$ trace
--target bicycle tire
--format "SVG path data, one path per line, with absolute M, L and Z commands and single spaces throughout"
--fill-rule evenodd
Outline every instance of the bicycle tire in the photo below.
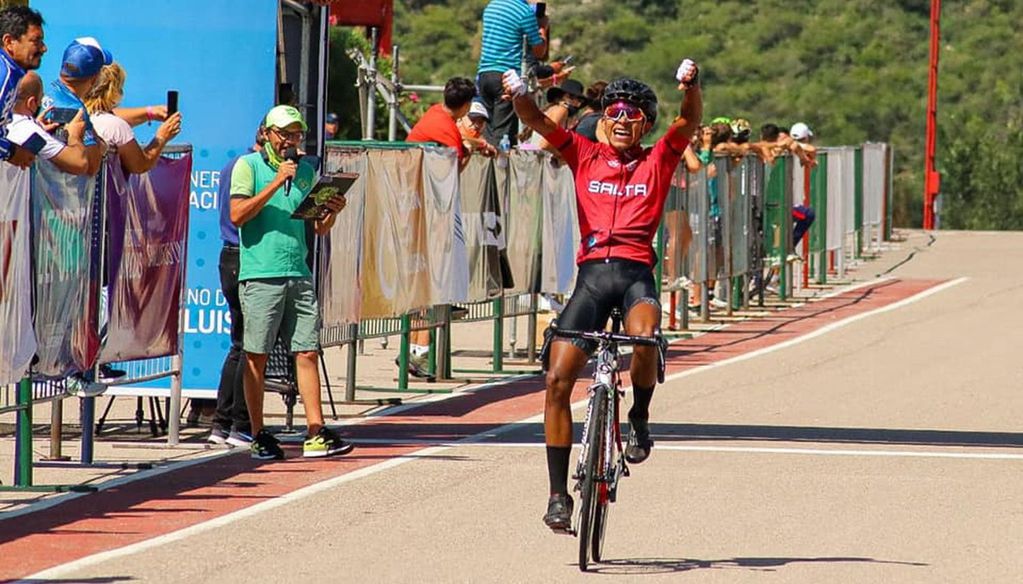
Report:
M 603 558 L 603 550 L 610 506 L 609 493 L 609 482 L 603 481 L 598 484 L 594 515 L 593 534 L 591 541 L 591 556 L 595 562 L 601 562 Z M 602 426 L 602 433 L 606 439 L 614 436 L 614 426 L 617 422 L 616 417 L 611 415 L 605 408 L 604 422 Z M 604 468 L 615 469 L 615 460 L 605 461 L 601 456 L 601 472 Z M 602 453 L 607 449 L 602 448 Z M 613 447 L 612 454 L 616 451 Z M 606 406 L 608 400 L 604 400 Z M 601 445 L 606 447 L 606 443 Z
M 594 531 L 598 484 L 597 476 L 600 470 L 605 436 L 603 420 L 607 417 L 605 394 L 607 388 L 597 387 L 594 392 L 595 402 L 587 430 L 587 454 L 583 480 L 581 497 L 579 537 L 579 567 L 581 571 L 587 571 L 592 538 Z

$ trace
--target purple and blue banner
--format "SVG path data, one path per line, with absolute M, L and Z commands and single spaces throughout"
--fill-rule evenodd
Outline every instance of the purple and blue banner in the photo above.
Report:
M 109 323 L 100 362 L 123 361 L 175 355 L 179 347 L 179 317 L 183 271 L 189 215 L 188 197 L 192 156 L 187 154 L 177 159 L 162 158 L 153 169 L 142 175 L 124 175 L 119 159 L 111 158 L 106 161 L 108 225 Z
M 218 385 L 222 362 L 229 346 L 230 316 L 219 283 L 218 260 L 221 247 L 217 193 L 224 164 L 251 146 L 259 120 L 274 103 L 278 0 L 146 0 L 92 0 L 86 3 L 63 0 L 32 0 L 31 4 L 45 19 L 44 34 L 49 49 L 39 69 L 46 85 L 58 76 L 63 49 L 76 37 L 94 36 L 127 71 L 124 107 L 164 104 L 167 90 L 179 91 L 179 108 L 183 115 L 182 132 L 172 143 L 193 145 L 193 161 L 187 196 L 190 210 L 187 258 L 187 294 L 181 323 L 185 334 L 183 384 L 187 396 L 212 395 Z M 146 145 L 157 128 L 156 123 L 135 128 L 139 145 Z

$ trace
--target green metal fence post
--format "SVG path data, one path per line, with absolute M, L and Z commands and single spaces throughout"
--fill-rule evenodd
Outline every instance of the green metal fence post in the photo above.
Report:
M 503 343 L 504 298 L 502 294 L 493 300 L 494 319 L 493 323 L 493 372 L 497 373 L 503 371 L 503 353 L 502 351 Z
M 20 408 L 17 413 L 15 485 L 19 487 L 31 486 L 33 481 L 32 474 L 33 467 L 32 459 L 33 455 L 32 434 L 32 387 L 30 378 L 26 377 L 19 382 L 17 390 L 17 403 Z
M 427 360 L 427 367 L 429 372 L 435 376 L 438 374 L 437 365 L 437 329 L 432 326 L 432 319 L 428 319 L 429 324 L 431 325 L 429 329 L 429 340 Z
M 817 284 L 825 284 L 827 277 L 827 226 L 828 218 L 827 197 L 827 174 L 828 156 L 827 152 L 819 151 L 817 158 L 817 165 L 811 169 L 810 188 L 810 195 L 811 207 L 815 210 L 816 218 L 807 235 L 810 239 L 811 254 L 815 259 L 814 265 L 815 269 L 814 276 Z
M 403 390 L 408 389 L 408 381 L 409 375 L 408 370 L 410 355 L 410 347 L 411 315 L 405 314 L 400 318 L 401 326 L 401 336 L 399 354 L 398 389 Z

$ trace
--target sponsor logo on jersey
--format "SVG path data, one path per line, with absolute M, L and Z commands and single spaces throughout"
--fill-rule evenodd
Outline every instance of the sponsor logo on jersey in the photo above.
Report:
M 623 197 L 637 197 L 635 196 L 645 197 L 649 193 L 649 189 L 648 185 L 642 183 L 638 184 L 629 184 L 620 189 L 618 184 L 593 180 L 588 183 L 588 192 L 593 194 Z

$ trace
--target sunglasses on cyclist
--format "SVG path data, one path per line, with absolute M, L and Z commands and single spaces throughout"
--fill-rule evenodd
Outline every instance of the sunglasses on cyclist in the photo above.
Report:
M 639 107 L 624 101 L 619 101 L 611 104 L 604 109 L 603 115 L 612 121 L 617 122 L 623 121 L 626 122 L 633 122 L 640 121 L 645 119 L 645 115 Z

